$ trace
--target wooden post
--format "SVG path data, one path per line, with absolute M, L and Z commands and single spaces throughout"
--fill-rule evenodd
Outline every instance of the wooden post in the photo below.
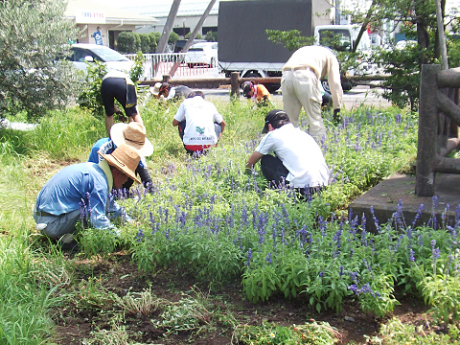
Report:
M 171 79 L 170 75 L 166 74 L 164 74 L 163 77 L 163 82 L 168 82 L 169 84 L 170 77 Z
M 438 86 L 437 79 L 437 74 L 441 69 L 441 65 L 427 64 L 422 65 L 420 89 L 420 103 L 419 118 L 418 141 L 417 159 L 416 168 L 416 184 L 415 193 L 419 196 L 433 196 L 435 193 L 435 170 L 437 151 L 438 120 L 437 95 Z
M 240 87 L 239 82 L 240 73 L 238 72 L 232 72 L 230 77 L 231 89 L 231 97 L 234 98 L 238 98 L 239 96 L 239 91 Z

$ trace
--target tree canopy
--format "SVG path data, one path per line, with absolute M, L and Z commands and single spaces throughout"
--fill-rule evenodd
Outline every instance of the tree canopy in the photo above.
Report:
M 29 118 L 42 116 L 47 110 L 64 105 L 74 99 L 77 76 L 75 70 L 65 59 L 70 53 L 70 46 L 69 42 L 76 38 L 77 33 L 74 23 L 64 19 L 65 2 L 57 0 L 9 0 L 0 2 L 0 69 L 2 77 L 0 81 L 0 117 L 9 114 L 13 115 L 20 111 L 26 111 Z

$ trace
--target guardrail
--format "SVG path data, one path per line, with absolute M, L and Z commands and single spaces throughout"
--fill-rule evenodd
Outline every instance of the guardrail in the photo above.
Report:
M 203 63 L 196 64 L 186 64 L 186 53 L 166 53 L 164 54 L 144 54 L 143 56 L 145 60 L 143 64 L 144 69 L 143 80 L 148 80 L 161 79 L 165 75 L 172 77 L 184 78 L 207 77 L 217 77 L 220 73 L 217 66 L 210 66 Z M 133 61 L 136 54 L 129 54 L 125 56 Z
M 437 172 L 444 173 L 460 173 L 460 159 L 445 157 L 460 144 L 460 139 L 458 135 L 458 127 L 460 123 L 460 113 L 458 89 L 460 88 L 460 67 L 441 71 L 441 65 L 429 65 L 422 65 L 421 73 L 420 92 L 419 126 L 418 133 L 418 147 L 416 169 L 416 183 L 415 194 L 421 196 L 433 196 L 435 192 L 435 177 Z

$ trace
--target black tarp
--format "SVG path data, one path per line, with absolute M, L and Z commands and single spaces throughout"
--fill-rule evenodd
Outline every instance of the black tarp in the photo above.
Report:
M 296 29 L 306 36 L 313 36 L 312 13 L 312 0 L 281 0 L 275 1 L 265 0 L 263 1 L 220 1 L 219 5 L 218 26 L 218 39 L 219 43 L 218 54 L 219 61 L 232 62 L 282 62 L 286 62 L 292 53 L 280 44 L 275 44 L 268 41 L 265 29 L 286 31 Z

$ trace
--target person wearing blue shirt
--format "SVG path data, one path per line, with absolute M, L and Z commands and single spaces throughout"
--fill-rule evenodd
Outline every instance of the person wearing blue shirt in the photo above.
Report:
M 128 124 L 122 123 L 118 123 L 112 126 L 110 133 L 110 138 L 103 138 L 98 140 L 93 146 L 89 155 L 88 162 L 99 163 L 102 159 L 100 155 L 98 155 L 98 151 L 105 154 L 111 154 L 119 144 L 125 144 L 130 146 L 137 150 L 141 157 L 139 164 L 135 171 L 139 176 L 144 186 L 150 190 L 152 187 L 152 180 L 148 171 L 146 163 L 143 158 L 143 157 L 151 155 L 153 152 L 153 146 L 146 137 L 146 132 L 144 126 L 135 122 L 132 122 Z M 123 186 L 123 188 L 129 189 L 133 183 L 133 180 L 129 179 Z
M 43 187 L 37 197 L 33 215 L 37 224 L 37 228 L 50 238 L 58 240 L 68 234 L 73 234 L 76 230 L 76 223 L 80 220 L 83 213 L 87 211 L 87 219 L 92 226 L 98 229 L 115 229 L 108 217 L 109 199 L 112 189 L 119 189 L 130 178 L 140 183 L 134 171 L 140 160 L 140 156 L 136 150 L 126 145 L 121 144 L 110 154 L 100 154 L 104 159 L 97 164 L 93 163 L 81 163 L 68 166 L 56 173 Z M 120 207 L 113 216 L 116 217 L 121 215 Z

